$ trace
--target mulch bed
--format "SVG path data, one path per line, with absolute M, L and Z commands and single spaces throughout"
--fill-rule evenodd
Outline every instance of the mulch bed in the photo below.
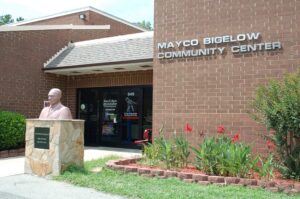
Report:
M 210 176 L 192 166 L 189 166 L 185 168 L 173 170 L 169 170 L 158 167 L 154 167 L 140 164 L 136 162 L 141 158 L 130 158 L 132 159 L 113 160 L 106 163 L 106 166 L 112 169 L 118 170 L 126 172 L 133 172 L 146 177 L 156 177 L 161 178 L 176 177 L 186 182 L 198 183 L 202 185 L 215 184 L 224 186 L 229 184 L 239 186 L 246 186 L 255 188 L 257 187 L 261 187 L 273 192 L 277 192 L 281 191 L 288 194 L 300 194 L 300 183 L 299 181 L 283 179 L 279 172 L 274 172 L 274 178 L 270 181 L 265 180 L 261 179 L 255 174 L 253 179 L 233 177 L 214 176 Z

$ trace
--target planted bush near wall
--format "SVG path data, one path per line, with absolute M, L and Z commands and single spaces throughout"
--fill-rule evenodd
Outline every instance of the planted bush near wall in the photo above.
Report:
M 280 157 L 280 169 L 283 175 L 284 175 L 288 178 L 300 179 L 300 71 L 297 73 L 289 74 L 281 81 L 277 80 L 273 80 L 267 85 L 261 86 L 257 89 L 255 98 L 252 105 L 255 111 L 252 115 L 254 119 L 265 125 L 268 129 L 272 129 L 272 133 L 266 136 L 269 145 L 274 144 Z
M 4 150 L 13 149 L 24 147 L 25 141 L 25 131 L 26 129 L 25 116 L 22 115 L 18 113 L 4 111 L 0 111 L 0 150 Z
M 183 132 L 177 134 L 175 131 L 174 136 L 168 139 L 164 136 L 163 127 L 159 132 L 159 136 L 155 138 L 153 144 L 149 144 L 144 147 L 144 154 L 146 163 L 152 166 L 155 165 L 161 165 L 167 168 L 178 168 L 187 166 L 188 162 L 188 158 L 190 154 L 189 148 L 189 144 L 187 140 L 186 134 L 190 133 L 192 131 L 191 127 L 187 124 Z
M 206 138 L 203 143 L 199 145 L 199 149 L 193 149 L 196 153 L 196 160 L 195 164 L 197 168 L 204 171 L 208 174 L 212 175 L 227 176 L 245 177 L 249 177 L 251 170 L 257 170 L 256 166 L 258 161 L 258 157 L 252 157 L 250 147 L 241 143 L 235 143 L 228 137 L 224 135 L 220 135 L 219 137 Z
M 226 176 L 247 178 L 252 176 L 255 172 L 262 179 L 270 180 L 273 176 L 274 163 L 272 153 L 266 159 L 262 158 L 258 155 L 254 157 L 251 153 L 251 149 L 250 146 L 239 142 L 239 134 L 231 135 L 225 135 L 225 128 L 221 126 L 217 128 L 217 135 L 210 137 L 206 137 L 202 143 L 197 147 L 190 147 L 186 137 L 192 132 L 192 128 L 187 124 L 183 133 L 178 134 L 174 133 L 174 135 L 168 138 L 165 137 L 162 128 L 159 133 L 159 136 L 155 138 L 153 143 L 149 144 L 144 147 L 144 157 L 141 162 L 151 166 L 163 167 L 168 169 L 179 168 L 187 168 L 188 163 L 194 164 L 196 168 L 210 175 Z M 190 148 L 195 154 L 196 158 L 194 162 L 187 162 L 190 154 Z M 258 162 L 260 163 L 260 167 L 258 166 Z

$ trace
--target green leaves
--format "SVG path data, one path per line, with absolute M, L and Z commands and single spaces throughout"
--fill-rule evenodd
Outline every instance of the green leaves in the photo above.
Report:
M 268 157 L 265 162 L 260 158 L 259 160 L 261 164 L 261 168 L 257 171 L 259 171 L 259 176 L 268 180 L 272 179 L 273 175 L 274 165 L 273 159 L 273 155 L 271 154 L 270 153 Z
M 182 133 L 178 136 L 175 136 L 172 138 L 167 139 L 163 134 L 163 129 L 160 129 L 160 131 L 159 136 L 155 138 L 153 144 L 148 144 L 148 145 L 144 147 L 144 153 L 146 161 L 146 162 L 151 164 L 152 165 L 160 164 L 162 163 L 166 168 L 179 167 L 187 166 L 189 154 L 190 156 L 189 144 L 184 133 Z
M 8 112 L 0 111 L 0 150 L 12 149 L 22 147 L 24 146 L 25 138 L 25 117 L 17 113 Z
M 193 148 L 196 154 L 195 166 L 199 169 L 202 170 L 211 175 L 233 176 L 242 177 L 247 177 L 252 169 L 255 169 L 257 161 L 257 158 L 252 158 L 250 151 L 250 147 L 244 145 L 240 143 L 234 143 L 226 136 L 223 135 L 219 137 L 205 138 L 202 144 L 200 144 L 198 148 Z
M 2 25 L 12 23 L 14 22 L 14 20 L 10 14 L 5 14 L 7 15 L 0 16 L 0 25 Z
M 7 14 L 0 16 L 0 25 L 2 25 L 9 24 L 14 22 L 14 20 L 12 16 L 13 15 Z M 25 20 L 24 19 L 23 17 L 20 17 L 16 18 L 16 20 L 17 22 Z
M 268 85 L 259 87 L 256 92 L 256 96 L 252 103 L 252 107 L 255 111 L 251 114 L 253 118 L 263 124 L 269 129 L 274 129 L 275 135 L 271 138 L 277 147 L 277 151 L 280 156 L 281 162 L 281 168 L 286 168 L 281 170 L 282 174 L 289 178 L 300 178 L 300 150 L 297 150 L 300 144 L 300 71 L 297 73 L 289 74 L 285 76 L 284 80 L 281 81 L 275 80 L 270 81 Z
M 141 27 L 142 28 L 147 29 L 145 30 L 152 31 L 153 29 L 151 23 L 148 21 L 143 20 L 143 21 L 137 23 L 137 25 Z

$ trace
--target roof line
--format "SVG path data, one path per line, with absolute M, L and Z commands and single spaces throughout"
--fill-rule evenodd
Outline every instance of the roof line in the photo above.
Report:
M 42 30 L 58 30 L 62 29 L 81 30 L 85 30 L 89 29 L 96 30 L 108 30 L 110 29 L 110 25 L 75 25 L 69 24 L 71 25 L 35 25 L 17 26 L 0 26 L 0 32 L 3 31 L 23 31 Z
M 143 32 L 128 34 L 124 35 L 120 35 L 109 37 L 107 37 L 96 39 L 82 41 L 74 42 L 74 46 L 80 46 L 90 44 L 105 42 L 106 43 L 118 41 L 123 41 L 133 39 L 144 38 L 149 37 L 153 37 L 153 31 L 149 31 L 147 32 Z
M 41 69 L 45 71 L 54 70 L 66 69 L 77 68 L 93 66 L 96 66 L 94 67 L 98 66 L 113 65 L 121 64 L 138 63 L 148 62 L 152 61 L 153 63 L 153 58 L 147 58 L 149 59 L 131 60 L 121 61 L 113 62 L 99 63 L 87 64 L 79 65 L 69 66 L 55 67 L 47 68 L 43 68 Z
M 90 8 L 89 6 L 90 10 L 102 15 L 106 16 L 107 17 L 117 21 L 121 23 L 123 23 L 139 30 L 144 31 L 142 32 L 146 32 L 149 31 L 145 29 L 133 24 L 130 22 L 115 16 L 108 13 L 95 8 L 90 6 Z
M 55 54 L 48 60 L 47 60 L 45 64 L 44 62 L 44 67 L 46 67 L 46 65 L 47 65 L 51 62 L 62 53 L 66 50 L 66 49 L 71 48 L 74 46 L 73 43 L 68 43 L 68 45 L 67 45 L 60 50 Z
M 9 24 L 6 26 L 17 26 L 35 22 L 44 20 L 54 18 L 71 14 L 79 12 L 88 11 L 88 10 L 92 11 L 109 18 L 127 25 L 139 30 L 144 31 L 144 32 L 148 30 L 146 30 L 123 19 L 120 18 L 95 8 L 91 6 L 87 6 L 89 7 L 84 7 L 67 11 L 62 12 L 37 18 L 29 20 L 27 20 L 15 23 Z

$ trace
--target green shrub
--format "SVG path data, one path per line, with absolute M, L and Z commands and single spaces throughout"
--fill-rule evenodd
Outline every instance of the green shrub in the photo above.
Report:
M 250 147 L 241 143 L 235 143 L 238 139 L 238 135 L 235 135 L 232 139 L 224 135 L 224 127 L 217 137 L 205 138 L 202 144 L 200 144 L 198 148 L 193 148 L 196 155 L 195 166 L 199 169 L 211 175 L 233 176 L 240 177 L 245 177 L 249 176 L 252 170 L 258 170 L 256 165 L 258 161 L 258 157 L 254 158 L 251 156 L 251 152 Z
M 145 145 L 144 144 L 144 148 L 143 153 L 146 159 L 146 164 L 150 165 L 151 166 L 157 165 L 159 163 L 161 150 L 159 146 L 160 145 L 158 145 L 154 143 L 153 144 L 149 143 Z
M 176 136 L 174 141 L 176 146 L 177 150 L 175 150 L 176 155 L 175 156 L 177 157 L 178 161 L 177 165 L 180 167 L 182 167 L 187 166 L 188 162 L 188 158 L 190 154 L 189 144 L 188 141 L 183 133 L 182 133 L 178 136 Z
M 290 178 L 300 179 L 300 72 L 286 75 L 283 81 L 273 80 L 266 86 L 261 86 L 257 89 L 255 98 L 252 104 L 254 111 L 251 115 L 254 119 L 266 126 L 269 129 L 273 129 L 276 133 L 267 137 L 268 140 L 273 142 L 276 146 L 277 151 L 280 157 L 280 171 L 285 177 Z
M 25 142 L 25 130 L 26 126 L 25 121 L 25 117 L 22 115 L 17 113 L 2 111 L 0 111 L 0 150 L 13 149 L 23 147 Z
M 269 154 L 269 155 L 264 162 L 260 157 L 259 160 L 260 158 L 261 167 L 258 171 L 259 176 L 262 178 L 269 180 L 273 178 L 274 163 L 273 159 L 273 155 L 271 154 Z
M 164 135 L 163 130 L 164 129 L 160 129 L 159 134 L 159 136 L 154 139 L 153 144 L 149 144 L 144 147 L 144 152 L 145 162 L 151 165 L 162 165 L 169 169 L 170 168 L 182 167 L 187 165 L 189 154 L 190 156 L 189 146 L 185 133 L 181 133 L 177 136 L 175 132 L 173 137 L 167 139 Z M 191 128 L 190 130 L 187 132 L 191 132 Z

